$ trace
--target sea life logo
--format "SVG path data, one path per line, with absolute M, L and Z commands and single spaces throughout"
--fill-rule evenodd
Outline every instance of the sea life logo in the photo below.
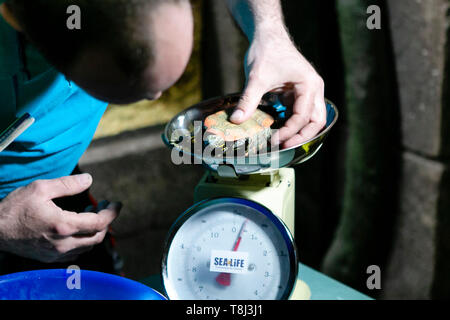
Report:
M 210 271 L 213 272 L 243 274 L 248 272 L 248 252 L 231 251 L 213 250 L 211 251 L 210 266 Z

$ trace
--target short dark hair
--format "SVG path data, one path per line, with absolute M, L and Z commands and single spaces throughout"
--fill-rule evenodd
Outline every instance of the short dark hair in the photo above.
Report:
M 111 51 L 122 71 L 129 75 L 139 73 L 152 61 L 153 51 L 147 28 L 141 28 L 145 22 L 145 13 L 164 3 L 177 2 L 184 2 L 180 0 L 46 0 L 8 0 L 6 4 L 18 21 L 29 41 L 37 47 L 48 61 L 63 72 L 72 64 L 83 50 L 92 47 L 101 47 Z M 67 26 L 67 19 L 71 16 L 67 12 L 67 8 L 72 5 L 77 5 L 81 10 L 81 30 L 70 30 Z

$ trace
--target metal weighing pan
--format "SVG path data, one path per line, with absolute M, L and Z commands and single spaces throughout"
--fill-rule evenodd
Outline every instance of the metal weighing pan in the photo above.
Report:
M 326 100 L 327 116 L 327 122 L 325 128 L 316 136 L 300 145 L 294 147 L 278 150 L 273 149 L 269 152 L 242 157 L 215 156 L 205 152 L 205 148 L 202 142 L 202 132 L 198 132 L 201 125 L 206 117 L 220 110 L 225 110 L 231 108 L 235 108 L 240 98 L 241 94 L 232 94 L 221 97 L 213 98 L 199 103 L 183 111 L 174 117 L 166 126 L 162 137 L 165 144 L 172 149 L 172 155 L 176 154 L 178 157 L 182 157 L 190 163 L 200 163 L 204 165 L 210 170 L 217 172 L 221 176 L 233 177 L 241 175 L 258 174 L 264 173 L 281 168 L 296 165 L 305 162 L 316 154 L 321 147 L 325 138 L 338 119 L 338 110 L 332 102 Z M 276 94 L 269 93 L 264 96 L 260 104 L 263 106 L 273 105 L 278 99 Z M 193 143 L 195 136 L 197 141 Z

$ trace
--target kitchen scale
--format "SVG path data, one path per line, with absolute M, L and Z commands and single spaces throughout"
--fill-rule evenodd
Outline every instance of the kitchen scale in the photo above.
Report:
M 219 157 L 205 153 L 201 144 L 194 146 L 193 140 L 203 141 L 198 125 L 210 114 L 236 106 L 240 98 L 240 93 L 203 101 L 181 112 L 168 123 L 163 134 L 163 140 L 172 150 L 172 159 L 182 156 L 187 163 L 201 163 L 208 169 L 196 187 L 194 194 L 194 205 L 182 214 L 172 226 L 166 239 L 162 263 L 163 286 L 169 299 L 194 300 L 212 299 L 235 300 L 245 300 L 262 299 L 266 300 L 309 299 L 311 291 L 298 273 L 298 255 L 294 240 L 295 230 L 295 174 L 292 166 L 305 162 L 318 152 L 326 136 L 338 119 L 338 111 L 333 104 L 327 100 L 327 125 L 316 137 L 296 147 L 241 157 L 223 155 Z M 279 107 L 280 103 L 276 94 L 267 94 L 262 98 L 261 105 Z

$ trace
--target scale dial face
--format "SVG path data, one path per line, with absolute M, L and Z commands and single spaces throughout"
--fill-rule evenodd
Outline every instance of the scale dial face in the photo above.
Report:
M 237 198 L 218 198 L 198 203 L 183 214 L 172 227 L 169 233 L 162 264 L 164 286 L 169 299 L 196 300 L 218 299 L 225 300 L 269 300 L 288 299 L 297 278 L 297 259 L 295 245 L 289 231 L 282 221 L 264 206 L 249 200 Z

